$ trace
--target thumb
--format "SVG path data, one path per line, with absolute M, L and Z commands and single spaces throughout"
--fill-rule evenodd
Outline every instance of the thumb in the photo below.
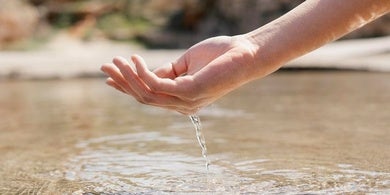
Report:
M 149 70 L 148 69 L 143 59 L 139 55 L 135 55 L 131 57 L 131 58 L 135 65 L 138 76 L 148 87 L 152 92 L 157 93 L 164 94 L 177 97 L 181 99 L 186 99 L 188 95 L 188 90 L 192 88 L 190 86 L 191 84 L 191 79 L 184 77 L 180 77 L 180 79 L 162 78 L 159 77 L 154 73 Z
M 170 63 L 158 68 L 153 71 L 158 77 L 163 78 L 167 78 L 174 79 L 187 73 L 188 67 L 187 61 L 185 55 L 183 55 L 174 62 Z

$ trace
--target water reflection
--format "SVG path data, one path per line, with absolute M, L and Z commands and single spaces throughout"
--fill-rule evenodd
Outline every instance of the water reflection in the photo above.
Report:
M 344 72 L 280 72 L 245 86 L 223 98 L 199 114 L 202 119 L 203 130 L 212 164 L 207 173 L 193 127 L 187 117 L 167 111 L 142 105 L 105 86 L 103 79 L 52 81 L 16 82 L 0 82 L 4 93 L 0 93 L 0 194 L 73 194 L 91 193 L 148 194 L 180 193 L 227 194 L 252 193 L 256 194 L 289 193 L 295 194 L 362 193 L 377 193 L 390 194 L 390 122 L 390 76 L 385 73 Z
M 69 165 L 69 171 L 65 172 L 67 180 L 77 180 L 93 182 L 97 184 L 94 190 L 96 192 L 103 190 L 106 192 L 142 192 L 155 191 L 167 192 L 171 191 L 175 192 L 186 191 L 190 192 L 203 191 L 208 191 L 205 187 L 207 183 L 208 177 L 206 169 L 201 165 L 204 163 L 201 156 L 191 156 L 181 152 L 184 145 L 189 146 L 194 142 L 174 136 L 165 136 L 157 132 L 146 132 L 144 133 L 128 134 L 91 139 L 80 143 L 77 145 L 84 150 L 80 155 L 71 159 Z M 213 170 L 217 170 L 216 166 Z
M 83 150 L 79 155 L 71 158 L 67 165 L 68 170 L 65 174 L 65 179 L 73 181 L 86 181 L 91 183 L 90 192 L 97 193 L 112 193 L 127 194 L 131 192 L 136 193 L 160 193 L 177 192 L 188 193 L 193 192 L 214 193 L 218 192 L 276 194 L 283 193 L 291 193 L 295 194 L 304 193 L 324 194 L 335 193 L 357 193 L 361 192 L 382 193 L 390 193 L 390 173 L 386 172 L 369 171 L 361 170 L 350 164 L 326 164 L 322 165 L 298 162 L 301 167 L 293 169 L 281 169 L 286 162 L 282 159 L 256 159 L 233 162 L 229 161 L 232 157 L 228 155 L 211 156 L 214 160 L 208 172 L 202 165 L 204 163 L 200 156 L 191 156 L 185 153 L 181 147 L 191 147 L 192 141 L 175 136 L 165 136 L 157 132 L 139 133 L 107 136 L 83 141 L 76 145 Z

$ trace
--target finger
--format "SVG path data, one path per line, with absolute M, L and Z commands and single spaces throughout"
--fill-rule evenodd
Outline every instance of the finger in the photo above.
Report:
M 176 62 L 171 63 L 171 67 L 173 72 L 178 76 L 182 76 L 183 74 L 187 73 L 189 64 L 187 60 L 186 54 L 185 54 L 175 61 Z
M 133 62 L 134 62 L 137 72 L 138 75 L 149 88 L 151 90 L 156 93 L 164 93 L 164 92 L 167 88 L 171 90 L 175 87 L 175 81 L 171 79 L 165 78 L 160 78 L 155 74 L 148 69 L 146 64 L 142 58 L 139 56 L 135 55 L 131 57 Z M 176 94 L 172 94 L 173 96 Z
M 130 95 L 134 97 L 138 101 L 142 103 L 159 107 L 170 110 L 176 111 L 182 114 L 188 115 L 195 112 L 199 107 L 197 102 L 186 102 L 176 97 L 171 97 L 164 95 L 156 95 L 155 102 L 150 99 L 146 99 L 147 101 L 142 102 L 138 99 L 138 95 L 128 86 L 128 83 L 122 75 L 117 68 L 116 68 L 111 64 L 104 64 L 101 69 L 104 72 L 110 76 L 106 81 L 108 85 L 122 92 Z M 141 64 L 140 61 L 136 63 Z
M 131 90 L 134 91 L 134 98 L 138 100 L 139 102 L 143 103 L 148 102 L 146 94 L 149 90 L 149 89 L 139 78 L 137 74 L 130 65 L 124 58 L 120 57 L 114 57 L 113 62 L 118 68 L 120 72 L 123 76 L 126 81 L 126 82 Z
M 188 68 L 188 64 L 186 62 L 186 56 L 184 55 L 179 58 L 179 59 L 172 63 L 170 63 L 161 67 L 158 68 L 153 71 L 158 77 L 163 78 L 168 78 L 173 79 L 177 77 L 181 76 L 186 73 L 187 73 Z
M 153 70 L 153 73 L 160 78 L 166 78 L 173 79 L 177 77 L 175 73 L 172 71 L 172 67 L 171 63 L 164 65 Z
M 193 109 L 181 108 L 175 107 L 165 106 L 163 107 L 159 107 L 161 108 L 172 111 L 175 111 L 179 113 L 184 115 L 188 115 L 196 113 L 197 109 Z
M 126 93 L 126 91 L 119 85 L 111 78 L 107 78 L 106 83 L 108 85 L 118 90 L 119 91 L 124 92 L 122 93 Z
M 163 94 L 177 97 L 181 99 L 188 100 L 188 96 L 189 94 L 187 90 L 181 90 L 188 87 L 190 87 L 191 82 L 187 82 L 188 85 L 184 87 L 180 85 L 179 86 L 177 81 L 179 80 L 183 80 L 183 77 L 178 78 L 175 80 L 170 79 L 166 78 L 160 78 L 155 74 L 149 70 L 148 69 L 144 61 L 140 56 L 135 55 L 131 57 L 136 67 L 137 73 L 140 79 L 147 85 L 149 89 L 155 93 L 159 93 Z
M 111 79 L 109 79 L 113 81 L 123 90 L 125 90 L 127 85 L 127 83 L 126 81 L 121 74 L 118 69 L 111 64 L 104 64 L 101 68 L 101 70 L 107 74 Z
M 175 111 L 181 114 L 185 115 L 189 115 L 197 113 L 200 109 L 199 107 L 195 108 L 183 108 L 172 106 L 161 106 L 160 108 L 166 109 L 171 111 Z
M 115 68 L 113 64 L 104 64 L 101 68 L 101 70 L 107 74 L 111 79 L 111 80 L 115 82 L 115 85 L 111 87 L 113 87 L 117 89 L 130 95 L 134 96 L 136 95 L 135 93 L 128 84 L 124 77 L 122 75 L 116 67 Z M 114 82 L 109 81 L 109 85 L 113 83 Z
M 119 69 L 125 79 L 130 87 L 134 91 L 135 95 L 133 95 L 136 100 L 144 104 L 162 107 L 167 107 L 184 108 L 191 108 L 194 106 L 194 102 L 190 102 L 184 101 L 177 97 L 164 94 L 160 94 L 153 91 L 148 86 L 130 66 L 125 59 L 120 57 L 114 58 L 114 63 Z M 147 70 L 145 63 L 140 56 L 133 56 L 132 59 L 137 66 L 145 71 Z M 149 71 L 154 77 L 158 77 L 157 76 Z M 167 79 L 165 79 L 172 82 L 174 81 Z

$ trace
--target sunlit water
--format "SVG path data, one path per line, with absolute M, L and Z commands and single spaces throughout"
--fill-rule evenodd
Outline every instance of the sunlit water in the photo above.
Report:
M 196 137 L 198 141 L 199 145 L 201 149 L 201 153 L 205 160 L 206 161 L 205 166 L 208 171 L 210 163 L 210 162 L 207 156 L 207 149 L 206 142 L 204 136 L 202 132 L 201 122 L 199 116 L 195 115 L 190 115 L 189 117 L 191 121 L 194 126 L 196 134 Z
M 169 194 L 173 193 L 230 194 L 332 194 L 359 193 L 390 194 L 390 75 L 385 73 L 345 72 L 281 72 L 243 87 L 227 96 L 199 113 L 207 141 L 208 157 L 212 163 L 207 172 L 204 165 L 205 160 L 201 154 L 192 124 L 187 117 L 168 111 L 141 105 L 127 97 L 105 86 L 103 80 L 97 79 L 61 81 L 1 82 L 0 105 L 0 194 Z

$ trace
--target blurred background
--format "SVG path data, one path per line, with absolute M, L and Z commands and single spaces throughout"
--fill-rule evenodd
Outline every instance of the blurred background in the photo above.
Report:
M 281 71 L 236 90 L 200 112 L 212 163 L 210 171 L 218 171 L 216 179 L 204 173 L 204 162 L 197 144 L 193 127 L 187 117 L 173 112 L 143 105 L 105 85 L 100 66 L 118 55 L 126 57 L 136 53 L 144 57 L 150 69 L 173 61 L 192 45 L 206 38 L 218 35 L 234 35 L 250 31 L 275 19 L 304 1 L 298 0 L 5 0 L 0 1 L 0 194 L 118 194 L 135 191 L 139 194 L 164 194 L 171 192 L 225 192 L 230 189 L 233 194 L 244 193 L 345 194 L 390 194 L 390 136 L 389 132 L 390 104 L 390 14 L 385 16 L 342 38 L 284 66 L 298 71 Z
M 175 60 L 183 53 L 185 49 L 200 41 L 213 36 L 222 35 L 234 35 L 247 32 L 257 28 L 277 18 L 303 2 L 302 0 L 244 0 L 240 1 L 230 0 L 92 0 L 0 0 L 0 80 L 15 79 L 35 79 L 103 76 L 99 69 L 101 64 L 111 61 L 112 57 L 118 55 L 127 57 L 135 53 L 143 56 L 151 69 Z M 314 68 L 328 68 L 390 71 L 388 63 L 390 56 L 390 15 L 385 15 L 379 19 L 339 39 L 347 40 L 346 44 L 333 44 L 289 63 L 283 67 Z
M 0 50 L 35 48 L 49 41 L 60 32 L 65 32 L 76 39 L 87 41 L 106 39 L 115 41 L 139 43 L 150 48 L 187 48 L 197 42 L 211 36 L 220 35 L 233 35 L 250 31 L 273 20 L 300 4 L 303 0 L 282 0 L 278 1 L 268 0 L 245 0 L 241 1 L 231 0 L 114 0 L 108 1 L 100 0 L 0 0 Z M 351 34 L 342 39 L 377 37 L 390 34 L 390 16 L 388 15 Z

